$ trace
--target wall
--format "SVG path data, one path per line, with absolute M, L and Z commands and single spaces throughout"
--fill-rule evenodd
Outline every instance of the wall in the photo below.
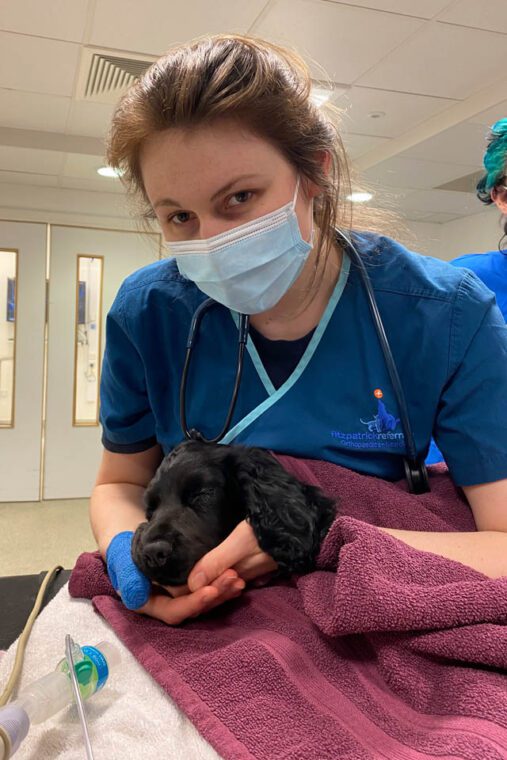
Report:
M 484 252 L 497 249 L 499 241 L 502 235 L 502 230 L 499 222 L 500 214 L 496 206 L 486 207 L 485 211 L 465 218 L 456 220 L 442 225 L 440 254 L 442 258 L 450 260 L 462 254 Z
M 135 221 L 131 217 L 126 199 L 123 193 L 102 192 L 95 190 L 77 190 L 44 186 L 38 187 L 19 184 L 0 183 L 0 220 L 36 221 L 129 230 L 137 229 Z
M 400 241 L 410 249 L 416 252 L 439 258 L 441 255 L 441 244 L 442 230 L 445 225 L 434 223 L 429 223 L 410 221 L 408 220 L 404 222 L 407 232 L 401 232 L 399 236 Z

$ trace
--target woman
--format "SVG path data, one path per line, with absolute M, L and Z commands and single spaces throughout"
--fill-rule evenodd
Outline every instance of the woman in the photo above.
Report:
M 503 223 L 504 235 L 499 243 L 498 250 L 485 253 L 464 255 L 454 260 L 453 265 L 470 269 L 495 293 L 498 305 L 507 322 L 507 250 L 502 250 L 502 244 L 503 238 L 507 236 L 507 118 L 503 118 L 495 123 L 492 127 L 483 161 L 486 172 L 477 185 L 477 195 L 480 200 L 487 205 L 495 204 L 503 216 Z
M 480 200 L 487 205 L 494 203 L 503 215 L 504 236 L 499 242 L 498 250 L 479 254 L 467 254 L 459 257 L 451 262 L 454 266 L 467 268 L 474 272 L 496 296 L 496 300 L 505 320 L 507 321 L 507 250 L 502 250 L 502 239 L 507 236 L 507 117 L 498 121 L 492 126 L 488 141 L 488 146 L 483 158 L 485 173 L 477 185 L 477 195 Z M 442 462 L 444 458 L 433 440 L 432 440 L 426 462 L 432 464 Z
M 104 454 L 91 502 L 92 527 L 112 581 L 126 605 L 171 624 L 199 614 L 241 593 L 246 582 L 274 570 L 274 561 L 261 551 L 248 524 L 243 521 L 221 545 L 196 563 L 186 587 L 175 591 L 176 599 L 150 593 L 149 582 L 135 569 L 130 556 L 131 533 L 143 519 L 142 494 L 161 460 L 183 437 L 179 422 L 179 389 L 189 326 L 195 309 L 210 295 L 219 303 L 204 317 L 187 384 L 187 423 L 211 438 L 221 429 L 229 405 L 236 369 L 238 311 L 252 315 L 249 348 L 232 426 L 224 440 L 334 462 L 361 472 L 393 480 L 403 477 L 404 440 L 397 406 L 359 272 L 338 229 L 346 227 L 347 164 L 338 135 L 329 120 L 310 102 L 310 74 L 298 56 L 263 41 L 228 34 L 181 46 L 159 60 L 122 99 L 114 115 L 108 149 L 109 164 L 123 171 L 123 180 L 142 204 L 146 215 L 157 218 L 171 258 L 152 264 L 127 278 L 109 313 L 101 395 Z M 368 269 L 407 399 L 418 455 L 425 456 L 433 432 L 445 453 L 453 479 L 464 491 L 475 516 L 479 533 L 431 534 L 392 530 L 387 531 L 410 545 L 464 562 L 493 577 L 507 574 L 507 331 L 490 293 L 473 275 L 439 261 L 411 253 L 392 240 L 369 233 L 354 233 L 353 241 Z

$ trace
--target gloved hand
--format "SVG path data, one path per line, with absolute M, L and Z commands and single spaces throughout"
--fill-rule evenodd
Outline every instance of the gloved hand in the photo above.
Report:
M 120 595 L 124 604 L 128 609 L 135 610 L 146 604 L 150 596 L 151 583 L 145 575 L 135 566 L 131 553 L 131 546 L 134 533 L 130 531 L 125 531 L 116 535 L 110 543 L 106 553 L 106 561 L 109 577 L 114 588 Z

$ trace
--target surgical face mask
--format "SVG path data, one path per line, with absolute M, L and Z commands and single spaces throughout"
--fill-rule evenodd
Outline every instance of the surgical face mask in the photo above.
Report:
M 313 221 L 310 242 L 303 240 L 300 231 L 295 206 L 299 185 L 298 177 L 294 197 L 289 203 L 270 213 L 207 239 L 164 243 L 176 261 L 179 271 L 191 280 L 211 298 L 233 310 L 245 314 L 256 314 L 271 309 L 285 294 L 298 277 L 312 248 L 313 232 Z

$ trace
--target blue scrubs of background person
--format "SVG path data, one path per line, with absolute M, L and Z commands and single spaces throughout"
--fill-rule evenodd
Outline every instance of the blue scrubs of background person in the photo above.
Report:
M 475 254 L 466 254 L 455 259 L 451 262 L 453 266 L 466 268 L 474 272 L 479 278 L 495 295 L 497 304 L 505 320 L 507 321 L 507 249 Z M 507 189 L 502 192 L 502 200 L 505 205 L 507 214 Z
M 495 204 L 502 214 L 504 235 L 499 243 L 498 250 L 485 253 L 464 255 L 454 260 L 453 265 L 470 269 L 495 293 L 498 305 L 507 322 L 507 249 L 503 249 L 502 244 L 503 240 L 507 238 L 507 117 L 498 121 L 492 126 L 488 141 L 488 145 L 484 157 L 484 165 L 486 172 L 477 185 L 477 194 L 480 200 L 487 205 Z
M 484 155 L 484 161 L 485 173 L 477 185 L 477 194 L 480 200 L 487 205 L 494 203 L 501 212 L 503 217 L 504 237 L 500 240 L 498 250 L 484 253 L 462 255 L 451 262 L 453 266 L 466 268 L 474 272 L 495 295 L 497 303 L 504 318 L 507 322 L 507 250 L 502 250 L 502 242 L 507 235 L 507 117 L 498 121 L 492 126 L 488 141 L 488 146 Z M 444 457 L 433 439 L 425 462 L 432 464 L 444 461 Z
M 220 35 L 180 46 L 159 60 L 123 97 L 115 112 L 108 145 L 108 164 L 122 170 L 122 179 L 157 221 L 172 257 L 140 270 L 125 280 L 109 313 L 101 389 L 104 453 L 90 507 L 92 527 L 113 584 L 127 606 L 172 624 L 199 614 L 241 593 L 246 583 L 277 568 L 258 544 L 250 525 L 243 520 L 221 544 L 202 558 L 191 571 L 186 587 L 171 590 L 175 598 L 150 593 L 150 585 L 131 560 L 132 533 L 144 519 L 143 495 L 163 456 L 181 441 L 179 391 L 189 325 L 196 308 L 211 294 L 219 303 L 203 319 L 187 382 L 187 423 L 210 437 L 220 430 L 228 409 L 236 368 L 239 311 L 251 314 L 251 331 L 236 411 L 224 443 L 243 443 L 298 456 L 328 460 L 373 476 L 400 479 L 405 446 L 396 403 L 361 280 L 345 245 L 336 236 L 336 229 L 350 229 L 341 199 L 348 194 L 346 157 L 327 114 L 310 101 L 311 74 L 298 55 L 260 40 L 234 35 Z M 455 559 L 495 578 L 507 571 L 507 328 L 490 292 L 472 273 L 411 252 L 387 236 L 355 231 L 351 236 L 368 271 L 406 397 L 418 454 L 425 455 L 433 432 L 444 450 L 454 482 L 463 488 L 479 532 L 430 534 L 379 528 L 411 546 Z

